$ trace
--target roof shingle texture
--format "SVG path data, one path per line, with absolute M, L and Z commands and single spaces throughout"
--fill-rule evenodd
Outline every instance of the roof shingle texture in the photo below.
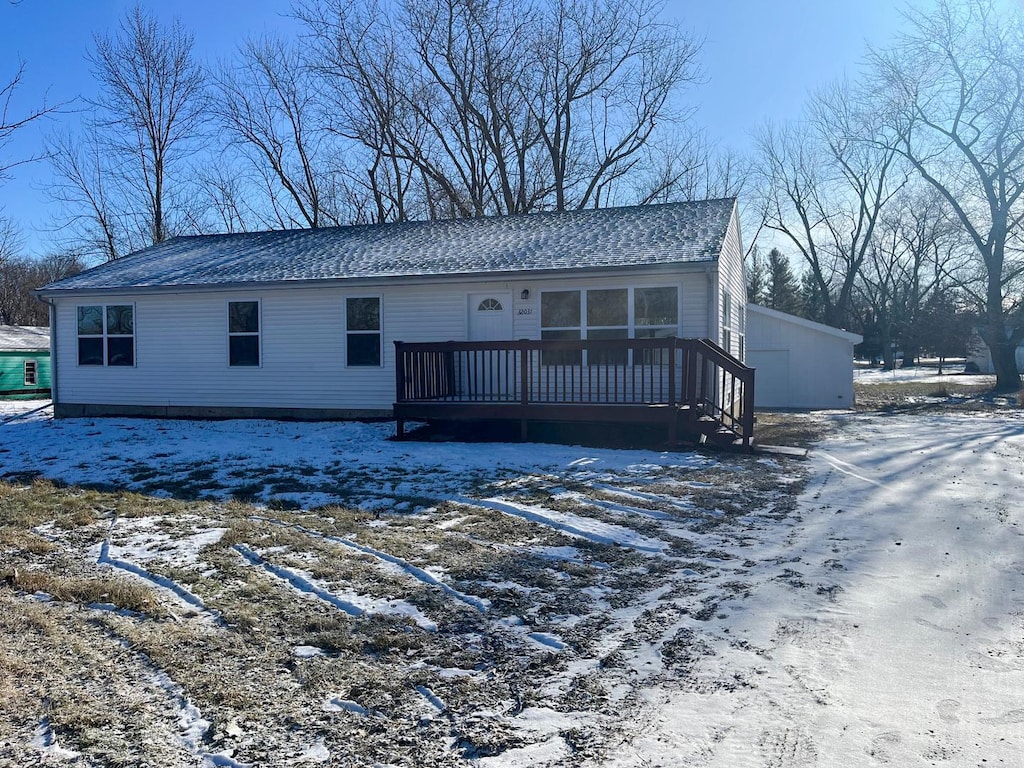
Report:
M 31 351 L 48 350 L 50 343 L 49 328 L 45 327 L 5 325 L 0 325 L 0 351 Z
M 179 237 L 46 286 L 40 292 L 74 291 L 313 281 L 355 278 L 387 278 L 639 266 L 718 260 L 735 202 L 734 198 L 567 212 L 330 228 Z

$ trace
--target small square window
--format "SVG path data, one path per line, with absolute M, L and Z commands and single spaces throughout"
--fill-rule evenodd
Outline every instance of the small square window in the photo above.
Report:
M 134 366 L 134 305 L 129 304 L 121 305 L 93 305 L 77 307 L 78 361 L 79 366 Z

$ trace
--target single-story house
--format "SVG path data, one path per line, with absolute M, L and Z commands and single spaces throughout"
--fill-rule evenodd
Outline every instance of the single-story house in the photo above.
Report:
M 804 409 L 849 408 L 854 405 L 853 376 L 853 347 L 863 340 L 859 335 L 755 304 L 747 304 L 746 364 L 756 369 L 755 408 Z
M 50 333 L 48 328 L 29 326 L 0 325 L 0 397 L 8 398 L 47 395 L 50 390 Z
M 179 237 L 43 287 L 36 293 L 50 305 L 55 369 L 53 396 L 56 416 L 129 415 L 220 417 L 353 418 L 395 415 L 397 402 L 497 400 L 523 406 L 522 419 L 539 417 L 541 403 L 679 405 L 675 389 L 656 401 L 643 377 L 668 352 L 653 349 L 675 337 L 711 339 L 742 369 L 746 300 L 742 246 L 735 198 L 656 205 L 450 220 Z M 476 344 L 432 353 L 447 382 L 424 392 L 424 349 L 411 345 L 407 366 L 395 342 Z M 546 395 L 527 393 L 545 374 L 550 384 Z M 659 381 L 683 385 L 671 371 L 662 364 Z M 573 382 L 551 390 L 552 375 Z M 606 367 L 601 385 L 593 368 L 603 361 Z M 727 395 L 721 381 L 713 387 L 720 401 Z M 734 384 L 727 396 L 740 397 Z

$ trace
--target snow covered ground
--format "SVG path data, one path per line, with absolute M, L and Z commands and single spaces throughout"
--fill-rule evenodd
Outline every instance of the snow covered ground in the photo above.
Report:
M 880 368 L 854 368 L 854 382 L 859 385 L 912 383 L 927 384 L 951 383 L 960 386 L 992 386 L 995 381 L 995 375 L 977 374 L 964 374 L 962 366 L 947 366 L 940 377 L 936 368 L 924 367 L 901 368 L 887 371 Z
M 440 660 L 451 650 L 408 659 L 386 701 L 362 684 L 339 685 L 339 653 L 289 639 L 295 675 L 314 668 L 328 681 L 297 727 L 307 740 L 287 758 L 258 760 L 250 740 L 212 704 L 192 701 L 189 669 L 169 663 L 148 674 L 173 696 L 191 757 L 214 765 L 362 763 L 345 738 L 375 722 L 381 738 L 421 739 L 416 758 L 379 760 L 379 765 L 574 766 L 803 766 L 1024 765 L 1024 419 L 1019 410 L 979 413 L 793 415 L 837 422 L 832 436 L 813 447 L 807 460 L 540 445 L 394 443 L 390 425 L 89 419 L 53 421 L 48 411 L 23 402 L 0 404 L 0 446 L 0 479 L 36 476 L 186 499 L 246 499 L 262 505 L 243 526 L 196 506 L 169 538 L 165 518 L 145 517 L 97 522 L 92 546 L 80 555 L 153 585 L 178 614 L 191 604 L 211 639 L 228 632 L 218 622 L 226 596 L 206 579 L 180 584 L 191 570 L 211 572 L 225 565 L 267 581 L 266 599 L 290 594 L 350 621 L 373 614 L 402 617 L 419 633 L 475 650 L 486 633 L 499 650 L 486 665 Z M 81 748 L 63 736 L 56 750 L 57 710 L 30 733 L 22 747 L 57 765 Z M 313 528 L 315 517 L 289 518 L 287 514 L 338 503 L 377 511 L 349 531 Z M 377 585 L 331 581 L 327 558 L 356 558 L 377 568 Z M 139 633 L 132 647 L 146 648 L 145 627 L 125 620 L 118 631 Z M 226 530 L 249 538 L 211 555 Z M 458 571 L 462 558 L 482 558 L 471 576 Z M 403 718 L 420 719 L 418 730 L 398 729 Z M 195 734 L 198 722 L 209 729 L 206 742 Z M 297 696 L 289 687 L 273 699 Z M 0 764 L 5 743 L 0 719 Z

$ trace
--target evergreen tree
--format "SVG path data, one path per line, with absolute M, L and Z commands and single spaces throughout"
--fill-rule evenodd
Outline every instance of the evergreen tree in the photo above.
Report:
M 803 273 L 800 286 L 800 296 L 803 310 L 801 315 L 806 318 L 818 322 L 825 322 L 825 311 L 826 303 L 821 290 L 817 282 L 810 271 Z
M 768 255 L 766 282 L 764 293 L 764 306 L 794 315 L 801 315 L 803 311 L 803 302 L 800 295 L 800 287 L 791 269 L 788 258 L 780 252 L 777 248 L 773 248 Z
M 754 246 L 752 250 L 747 273 L 747 288 L 748 302 L 756 304 L 763 305 L 765 299 L 766 289 L 766 281 L 765 266 L 760 256 L 758 247 Z

